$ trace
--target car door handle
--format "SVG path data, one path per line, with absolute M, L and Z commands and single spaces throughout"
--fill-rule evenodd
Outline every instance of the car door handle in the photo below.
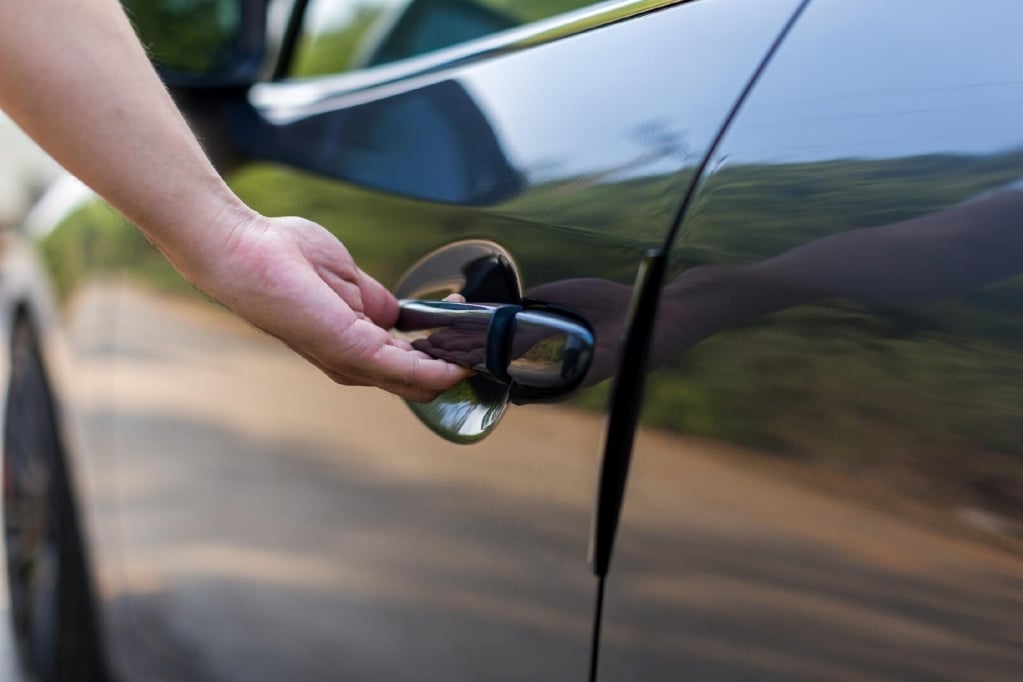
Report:
M 578 387 L 588 370 L 593 356 L 594 336 L 585 320 L 570 311 L 538 303 L 508 304 L 467 303 L 405 299 L 399 301 L 400 311 L 395 330 L 416 348 L 432 356 L 467 367 L 484 376 L 511 387 L 513 402 L 527 402 L 560 397 Z

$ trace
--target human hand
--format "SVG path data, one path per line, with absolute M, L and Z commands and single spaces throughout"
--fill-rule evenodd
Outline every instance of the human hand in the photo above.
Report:
M 141 229 L 187 279 L 261 329 L 277 336 L 339 383 L 378 386 L 412 400 L 429 400 L 467 374 L 465 370 L 430 358 L 390 338 L 386 330 L 397 317 L 397 304 L 386 290 L 356 267 L 346 249 L 322 227 L 298 218 L 267 219 L 250 211 L 222 180 L 205 155 L 146 56 L 120 3 L 109 0 L 67 3 L 60 0 L 34 0 L 30 3 L 0 2 L 0 61 L 5 67 L 0 82 L 0 106 L 51 155 Z M 40 45 L 58 45 L 60 50 L 39 49 Z
M 222 245 L 204 245 L 201 261 L 207 264 L 198 272 L 182 269 L 198 286 L 251 323 L 278 338 L 339 383 L 349 385 L 372 385 L 414 401 L 427 402 L 469 375 L 468 370 L 430 357 L 391 337 L 386 330 L 394 325 L 399 311 L 396 299 L 380 284 L 358 268 L 345 247 L 323 227 L 302 218 L 267 218 L 256 216 L 242 222 Z M 180 263 L 170 252 L 170 260 Z

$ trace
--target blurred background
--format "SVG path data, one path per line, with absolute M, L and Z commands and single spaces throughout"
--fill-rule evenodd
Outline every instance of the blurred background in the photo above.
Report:
M 0 204 L 0 228 L 6 229 L 20 222 L 34 202 L 61 171 L 60 167 L 44 153 L 12 122 L 0 111 Z M 4 562 L 0 562 L 0 576 L 3 587 L 0 591 L 0 667 L 0 680 L 21 680 L 10 630 L 6 577 L 3 573 L 5 566 Z
M 0 224 L 5 228 L 17 223 L 25 214 L 31 205 L 57 176 L 61 168 L 45 154 L 4 115 L 0 112 L 0 202 Z

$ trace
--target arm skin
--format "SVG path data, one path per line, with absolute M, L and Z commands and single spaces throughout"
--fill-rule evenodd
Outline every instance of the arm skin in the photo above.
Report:
M 358 268 L 342 244 L 320 226 L 300 218 L 264 218 L 245 205 L 216 173 L 156 74 L 117 0 L 2 0 L 0 14 L 0 107 L 52 156 L 138 226 L 188 280 L 256 326 L 278 337 L 340 384 L 375 385 L 412 400 L 426 401 L 466 376 L 466 371 L 393 341 L 386 331 L 397 318 L 397 303 L 389 291 Z

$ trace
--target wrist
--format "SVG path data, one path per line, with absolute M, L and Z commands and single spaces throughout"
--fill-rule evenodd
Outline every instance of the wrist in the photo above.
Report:
M 208 293 L 218 280 L 224 277 L 223 271 L 230 266 L 234 252 L 247 234 L 265 229 L 270 221 L 244 203 L 224 185 L 222 191 L 209 192 L 198 201 L 192 200 L 175 205 L 165 212 L 166 221 L 158 216 L 137 226 L 185 278 Z

